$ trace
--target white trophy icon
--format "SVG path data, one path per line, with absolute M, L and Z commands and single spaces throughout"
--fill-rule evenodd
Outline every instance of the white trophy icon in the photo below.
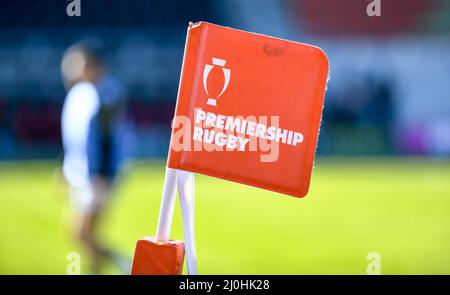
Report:
M 224 67 L 227 61 L 222 59 L 212 57 L 212 64 L 214 65 L 207 64 L 205 65 L 203 75 L 203 80 L 204 88 L 208 96 L 207 104 L 212 106 L 216 106 L 217 104 L 217 98 L 218 98 L 224 93 L 228 86 L 230 79 L 231 72 L 230 69 Z M 208 91 L 207 84 L 207 80 L 211 70 L 216 66 L 222 67 L 221 68 L 225 78 L 223 87 L 221 91 L 215 98 L 211 98 L 211 97 Z

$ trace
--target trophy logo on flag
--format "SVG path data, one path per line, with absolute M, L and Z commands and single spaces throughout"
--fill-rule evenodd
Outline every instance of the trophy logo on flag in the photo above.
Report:
M 230 79 L 231 73 L 230 69 L 224 67 L 227 61 L 222 59 L 212 57 L 212 64 L 214 65 L 206 64 L 205 65 L 203 73 L 203 82 L 204 88 L 208 96 L 207 104 L 212 106 L 216 106 L 217 104 L 217 98 L 218 98 L 224 93 L 228 86 Z M 207 81 L 208 77 L 212 70 L 215 66 L 221 67 L 222 71 L 224 75 L 224 83 L 223 87 L 221 91 L 215 98 L 211 98 L 211 96 L 209 93 L 207 85 Z

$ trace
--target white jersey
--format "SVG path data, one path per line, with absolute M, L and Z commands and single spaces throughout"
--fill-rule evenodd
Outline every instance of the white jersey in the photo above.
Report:
M 100 107 L 100 101 L 98 93 L 94 84 L 87 82 L 79 82 L 72 87 L 68 93 L 65 100 L 62 112 L 62 119 L 61 124 L 62 134 L 62 138 L 64 149 L 63 173 L 72 188 L 81 188 L 89 186 L 89 177 L 88 156 L 87 149 L 90 125 L 92 120 L 98 112 Z

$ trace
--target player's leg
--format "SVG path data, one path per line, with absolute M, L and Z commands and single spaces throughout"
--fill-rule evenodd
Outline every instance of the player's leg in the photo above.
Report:
M 88 248 L 91 254 L 92 262 L 92 271 L 96 273 L 100 273 L 102 263 L 106 261 L 111 261 L 122 273 L 129 273 L 130 267 L 130 262 L 125 257 L 105 246 L 98 237 L 98 227 L 106 207 L 111 196 L 112 188 L 112 182 L 107 178 L 98 176 L 93 179 L 92 183 L 93 191 L 94 191 L 92 209 L 81 221 L 81 230 L 80 232 L 83 242 Z
M 90 271 L 94 273 L 99 273 L 102 259 L 106 254 L 104 248 L 98 240 L 96 233 L 98 225 L 102 215 L 110 189 L 108 184 L 101 180 L 94 179 L 89 186 L 84 188 L 75 190 L 73 194 L 76 209 L 74 223 L 74 227 L 76 235 L 88 252 L 91 257 L 91 266 Z

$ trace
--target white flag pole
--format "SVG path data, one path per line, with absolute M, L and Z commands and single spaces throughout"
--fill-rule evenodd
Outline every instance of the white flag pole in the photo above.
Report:
M 172 222 L 174 209 L 176 188 L 177 176 L 177 170 L 173 169 L 167 167 L 165 177 L 161 203 L 159 216 L 156 237 L 157 241 L 169 242 L 170 233 Z
M 180 200 L 180 205 L 183 219 L 184 235 L 186 252 L 186 256 L 187 268 L 189 275 L 197 275 L 197 263 L 195 245 L 194 218 L 194 173 L 181 170 L 177 170 L 177 187 Z

